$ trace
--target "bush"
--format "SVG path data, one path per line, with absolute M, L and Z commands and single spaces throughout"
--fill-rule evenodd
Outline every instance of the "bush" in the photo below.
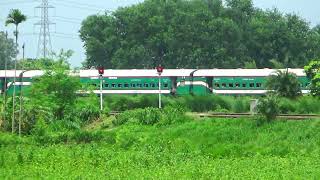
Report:
M 296 106 L 296 102 L 285 98 L 281 98 L 279 101 L 279 112 L 283 114 L 293 113 L 296 112 L 297 108 Z
M 232 111 L 236 113 L 242 113 L 249 112 L 250 110 L 250 100 L 247 98 L 242 97 L 238 97 L 233 100 Z
M 162 125 L 169 125 L 175 123 L 180 123 L 185 121 L 190 118 L 185 116 L 185 110 L 183 107 L 177 106 L 166 106 L 164 109 L 152 108 L 139 109 L 126 111 L 116 116 L 116 119 L 112 121 L 113 125 L 117 126 L 122 125 L 128 123 L 133 123 L 143 125 L 153 125 L 157 124 Z
M 274 120 L 279 113 L 279 111 L 278 100 L 276 96 L 270 95 L 264 98 L 261 98 L 258 103 L 257 108 L 258 113 L 259 113 L 264 117 L 267 122 L 270 122 Z
M 298 101 L 297 113 L 302 113 L 306 114 L 311 113 L 320 113 L 320 100 L 316 98 L 312 97 L 302 97 L 304 98 L 300 98 Z

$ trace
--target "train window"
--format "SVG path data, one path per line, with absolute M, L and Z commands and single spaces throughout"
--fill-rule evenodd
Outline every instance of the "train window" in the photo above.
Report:
M 105 87 L 108 88 L 109 86 L 109 84 L 105 84 Z
M 247 85 L 246 83 L 243 83 L 242 86 L 243 87 L 245 88 Z
M 254 87 L 254 83 L 250 83 L 249 85 L 250 87 Z
M 226 83 L 222 83 L 222 87 L 226 87 Z
M 91 84 L 92 86 L 97 87 L 97 84 Z
M 154 88 L 155 87 L 157 86 L 153 83 L 151 83 L 150 86 Z
M 240 87 L 240 83 L 236 83 L 235 86 L 235 87 L 239 88 Z
M 128 82 L 127 84 L 126 82 L 124 85 L 125 88 L 128 88 L 129 86 Z
M 168 84 L 166 83 L 164 83 L 164 87 L 167 88 L 168 86 Z
M 136 87 L 136 84 L 132 83 L 131 86 L 132 87 L 134 87 L 132 88 Z
M 146 83 L 145 82 L 144 87 L 149 87 L 149 85 L 150 84 Z
M 260 83 L 256 83 L 256 87 L 261 87 L 263 85 Z
M 229 83 L 229 87 L 234 87 L 233 83 Z
M 219 88 L 220 86 L 220 84 L 219 83 L 215 83 L 215 87 Z
M 118 87 L 121 88 L 122 88 L 122 84 L 118 84 Z
M 115 88 L 116 86 L 116 84 L 114 83 L 112 83 L 112 88 Z
M 138 83 L 140 84 L 137 84 L 138 89 L 139 88 L 142 88 L 142 84 Z

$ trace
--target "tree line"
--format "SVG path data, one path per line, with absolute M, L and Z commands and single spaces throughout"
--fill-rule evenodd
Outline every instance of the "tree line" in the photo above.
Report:
M 160 63 L 167 68 L 255 68 L 302 67 L 308 63 L 310 59 L 317 59 L 320 55 L 320 27 L 311 28 L 307 21 L 295 14 L 283 14 L 276 9 L 264 10 L 254 7 L 251 0 L 226 0 L 223 4 L 222 0 L 147 0 L 142 3 L 133 6 L 121 8 L 114 12 L 101 15 L 93 15 L 86 18 L 83 22 L 80 32 L 80 36 L 84 43 L 87 58 L 83 65 L 87 68 L 103 64 L 107 68 L 152 68 Z

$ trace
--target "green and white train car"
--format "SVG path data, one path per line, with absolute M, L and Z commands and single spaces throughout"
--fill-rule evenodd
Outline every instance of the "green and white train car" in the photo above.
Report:
M 161 75 L 160 81 L 161 91 L 162 94 L 168 94 L 185 95 L 189 94 L 200 95 L 214 94 L 233 95 L 257 95 L 266 93 L 265 84 L 267 77 L 275 73 L 277 71 L 273 69 L 165 69 Z M 159 93 L 159 75 L 155 69 L 131 69 L 129 70 L 105 70 L 102 79 L 102 94 L 155 94 Z M 100 76 L 97 70 L 81 70 L 71 74 L 74 76 L 78 76 L 83 84 L 92 85 L 95 93 L 100 94 Z M 37 70 L 33 71 L 16 71 L 16 89 L 19 93 L 20 89 L 27 91 L 35 77 L 41 76 L 44 72 Z M 13 80 L 15 75 L 13 70 L 6 71 L 2 70 L 0 72 L 0 84 L 1 92 L 7 91 L 8 94 L 12 94 L 14 85 Z M 306 76 L 303 69 L 284 69 L 281 71 L 287 71 L 296 74 L 301 84 L 302 92 L 305 94 L 309 92 L 308 89 L 309 81 Z

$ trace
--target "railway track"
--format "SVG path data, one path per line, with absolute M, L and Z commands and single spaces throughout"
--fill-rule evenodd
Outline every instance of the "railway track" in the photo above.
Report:
M 249 113 L 197 113 L 193 112 L 188 114 L 196 117 L 205 118 L 227 118 L 231 119 L 244 118 L 253 118 L 254 116 L 253 114 Z M 304 120 L 319 119 L 320 121 L 320 115 L 310 114 L 281 114 L 277 116 L 278 119 L 295 120 Z M 119 111 L 113 111 L 108 114 L 115 116 L 123 112 Z
M 253 114 L 247 113 L 194 113 L 194 115 L 199 117 L 202 118 L 208 117 L 217 118 L 253 118 L 254 116 Z M 277 116 L 278 119 L 295 120 L 303 120 L 316 119 L 320 119 L 320 115 L 308 114 L 281 114 Z

